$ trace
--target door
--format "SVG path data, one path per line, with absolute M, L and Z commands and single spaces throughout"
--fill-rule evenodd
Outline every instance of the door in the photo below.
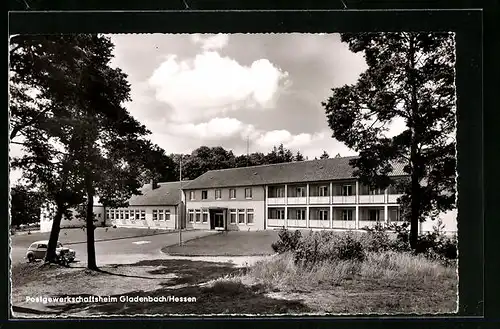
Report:
M 214 216 L 214 225 L 216 230 L 224 230 L 225 228 L 224 218 L 223 213 L 215 213 Z

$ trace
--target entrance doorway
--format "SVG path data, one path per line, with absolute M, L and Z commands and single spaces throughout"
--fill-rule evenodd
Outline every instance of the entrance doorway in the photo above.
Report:
M 214 228 L 217 230 L 224 230 L 225 228 L 224 222 L 224 218 L 223 213 L 215 213 L 214 216 Z
M 210 229 L 213 230 L 226 230 L 226 221 L 225 210 L 219 208 L 217 209 L 210 209 Z

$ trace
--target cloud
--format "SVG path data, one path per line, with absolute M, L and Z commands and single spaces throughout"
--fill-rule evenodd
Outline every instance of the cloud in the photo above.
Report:
M 191 40 L 196 44 L 201 44 L 202 49 L 206 50 L 221 49 L 225 47 L 228 44 L 229 40 L 229 36 L 228 34 L 224 34 L 218 33 L 220 34 L 210 35 L 205 35 L 195 34 L 191 35 Z
M 154 142 L 173 153 L 190 153 L 196 148 L 202 145 L 211 146 L 220 146 L 232 150 L 236 154 L 246 153 L 247 139 L 251 152 L 259 152 L 268 153 L 273 147 L 281 144 L 295 152 L 299 151 L 312 159 L 321 155 L 325 149 L 332 157 L 339 153 L 343 156 L 356 154 L 344 145 L 333 139 L 328 131 L 323 131 L 315 133 L 302 133 L 294 134 L 284 129 L 267 131 L 258 128 L 251 124 L 246 124 L 235 118 L 219 117 L 195 125 L 191 123 L 169 124 L 165 133 L 160 136 L 154 136 Z
M 222 57 L 216 52 L 208 51 L 197 55 L 193 60 L 180 60 L 174 55 L 169 55 L 166 59 L 153 73 L 148 81 L 150 86 L 154 89 L 156 100 L 170 105 L 173 109 L 172 119 L 179 122 L 191 122 L 197 119 L 212 117 L 232 111 L 250 107 L 263 109 L 273 108 L 281 87 L 287 79 L 288 73 L 281 70 L 266 59 L 255 60 L 250 66 L 243 66 L 233 59 L 226 57 Z

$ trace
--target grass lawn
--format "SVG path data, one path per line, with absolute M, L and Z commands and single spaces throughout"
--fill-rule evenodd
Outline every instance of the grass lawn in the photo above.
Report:
M 189 241 L 182 246 L 172 246 L 163 248 L 162 251 L 167 254 L 172 255 L 195 256 L 245 256 L 268 255 L 275 253 L 271 247 L 272 243 L 277 241 L 278 231 L 267 231 L 244 232 L 240 231 L 231 231 L 205 237 Z
M 362 262 L 350 261 L 326 262 L 318 264 L 309 269 L 295 265 L 292 254 L 281 254 L 269 260 L 259 262 L 250 268 L 247 273 L 232 279 L 250 285 L 259 285 L 264 286 L 270 297 L 292 300 L 302 300 L 306 306 L 317 312 L 339 314 L 378 314 L 383 313 L 392 314 L 405 313 L 428 314 L 457 312 L 457 290 L 458 278 L 455 265 L 446 266 L 435 261 L 431 261 L 419 256 L 392 252 L 382 252 L 380 253 L 369 253 L 366 260 Z
M 99 227 L 95 229 L 95 241 L 101 241 L 125 238 L 139 237 L 160 234 L 166 234 L 174 231 L 156 229 L 138 228 L 114 228 L 110 227 L 106 228 Z M 86 243 L 87 238 L 86 236 L 86 232 L 80 228 L 69 228 L 65 229 L 61 229 L 59 236 L 59 241 L 66 244 Z M 48 240 L 51 232 L 34 232 L 36 233 L 13 235 L 11 238 L 14 245 L 28 246 L 33 242 L 40 240 Z

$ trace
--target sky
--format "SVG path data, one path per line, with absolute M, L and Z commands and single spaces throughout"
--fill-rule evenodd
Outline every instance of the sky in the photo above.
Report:
M 153 133 L 148 137 L 168 153 L 190 153 L 200 146 L 221 146 L 237 155 L 254 152 L 266 153 L 281 143 L 295 153 L 299 151 L 310 159 L 318 157 L 325 151 L 331 155 L 347 156 L 357 154 L 332 137 L 321 102 L 327 100 L 333 88 L 356 83 L 359 76 L 367 67 L 363 55 L 350 52 L 346 44 L 341 42 L 339 34 L 270 34 L 123 34 L 109 35 L 115 46 L 111 66 L 120 68 L 127 74 L 131 89 L 131 100 L 125 104 L 130 113 Z M 22 151 L 11 143 L 11 154 L 16 155 Z M 11 172 L 11 181 L 19 178 L 20 172 Z M 392 130 L 401 130 L 401 123 L 394 123 Z

